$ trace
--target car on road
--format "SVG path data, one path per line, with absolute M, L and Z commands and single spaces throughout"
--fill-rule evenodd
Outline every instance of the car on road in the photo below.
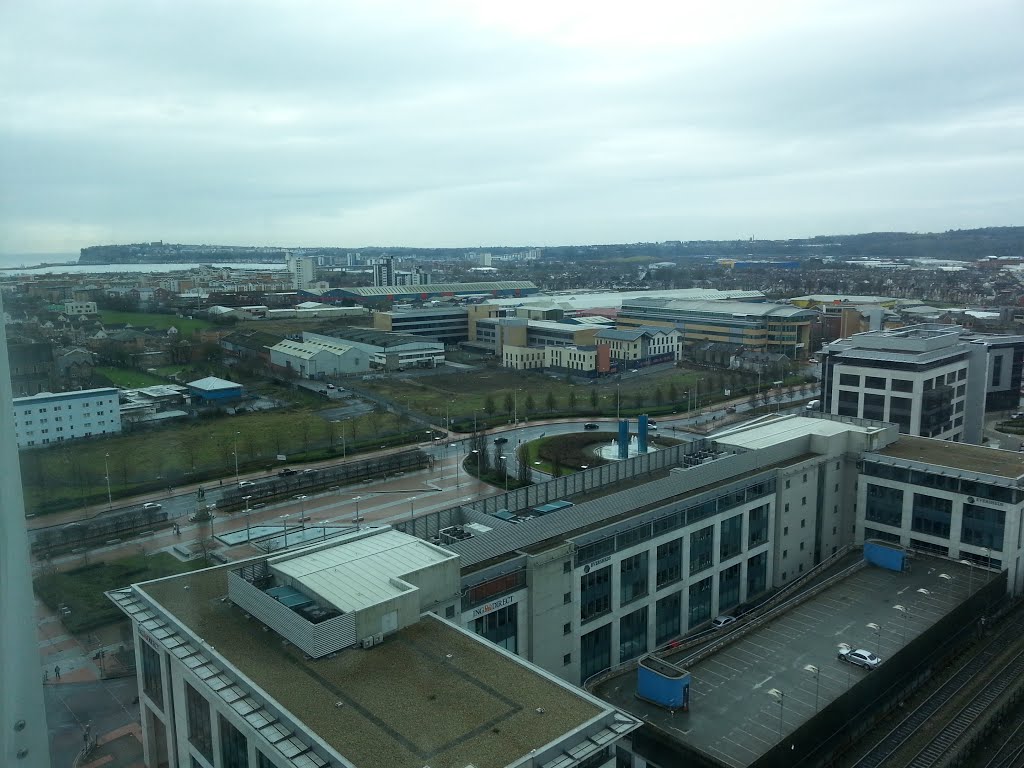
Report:
M 597 423 L 589 422 L 583 425 L 584 430 L 594 430 L 599 429 L 599 425 Z
M 328 383 L 326 386 L 327 390 L 332 390 L 336 389 L 335 385 Z
M 736 621 L 736 618 L 730 615 L 719 615 L 712 621 L 712 628 L 717 630 L 725 627 Z
M 508 438 L 506 437 L 499 436 L 494 438 L 494 443 L 497 444 L 504 444 L 508 442 Z
M 866 649 L 852 649 L 843 647 L 838 651 L 838 659 L 870 670 L 878 667 L 881 663 L 882 659 Z
M 732 406 L 730 406 L 726 408 L 726 414 L 735 414 L 737 411 L 736 407 Z
M 255 482 L 246 480 L 241 480 L 243 481 L 239 481 L 238 486 L 239 488 L 243 488 L 255 486 Z
M 648 427 L 651 429 L 658 429 L 658 425 L 656 421 L 652 420 L 648 420 Z
M 162 508 L 161 504 L 153 502 L 143 503 L 143 510 L 158 510 Z
M 634 369 L 636 368 L 628 370 L 631 373 L 638 373 L 639 371 L 639 369 Z
M 279 471 L 279 476 L 289 476 L 297 474 L 297 470 L 290 468 L 285 468 Z

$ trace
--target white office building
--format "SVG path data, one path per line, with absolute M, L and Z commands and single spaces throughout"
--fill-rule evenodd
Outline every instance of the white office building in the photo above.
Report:
M 219 768 L 421 768 L 425 766 L 532 766 L 536 768 L 612 768 L 616 763 L 616 743 L 641 726 L 641 721 L 428 612 L 447 613 L 459 596 L 459 557 L 426 541 L 384 527 L 364 529 L 318 545 L 137 585 L 107 594 L 133 620 L 145 760 L 148 766 Z
M 121 415 L 118 390 L 114 388 L 98 388 L 87 390 L 58 393 L 42 393 L 31 396 L 14 398 L 15 429 L 19 448 L 36 447 L 78 438 L 121 432 Z

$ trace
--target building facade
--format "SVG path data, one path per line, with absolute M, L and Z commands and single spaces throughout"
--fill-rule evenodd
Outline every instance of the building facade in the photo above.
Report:
M 286 266 L 291 279 L 292 288 L 298 290 L 306 288 L 315 281 L 315 260 L 311 257 L 307 257 L 288 253 L 286 256 Z
M 811 322 L 819 315 L 816 311 L 780 304 L 727 301 L 695 301 L 639 298 L 624 302 L 616 318 L 620 328 L 643 326 L 675 328 L 681 332 L 685 344 L 721 342 L 742 346 L 752 350 L 785 354 L 792 359 L 805 358 L 809 353 L 810 332 Z
M 36 447 L 78 438 L 117 433 L 121 432 L 121 417 L 118 390 L 114 388 L 97 388 L 65 393 L 42 393 L 34 396 L 14 398 L 15 430 L 19 448 Z
M 374 328 L 383 331 L 421 336 L 428 340 L 439 341 L 448 345 L 454 345 L 469 339 L 469 311 L 467 307 L 452 306 L 450 307 L 427 307 L 419 309 L 407 309 L 373 313 Z
M 607 346 L 610 360 L 619 364 L 619 368 L 637 368 L 679 360 L 682 356 L 683 346 L 683 334 L 675 328 L 653 327 L 638 327 L 623 329 L 601 329 L 595 336 L 595 343 L 599 346 Z
M 270 362 L 272 366 L 306 379 L 320 379 L 370 371 L 370 356 L 365 352 L 343 343 L 312 339 L 300 342 L 286 339 L 270 348 Z

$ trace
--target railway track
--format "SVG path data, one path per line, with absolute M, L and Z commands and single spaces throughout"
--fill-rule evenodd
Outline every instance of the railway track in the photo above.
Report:
M 983 649 L 968 660 L 958 669 L 935 691 L 907 716 L 855 764 L 855 768 L 891 768 L 890 758 L 907 745 L 928 723 L 934 723 L 943 708 L 978 676 L 984 674 L 985 669 L 1002 654 L 1009 645 L 1019 641 L 1024 634 L 1024 610 L 1018 609 L 993 635 Z M 1010 664 L 1019 663 L 1024 673 L 1024 650 Z M 964 711 L 973 704 L 974 699 L 956 715 L 963 713 L 966 718 L 972 716 Z M 972 715 L 975 720 L 982 709 Z M 963 729 L 970 727 L 968 722 Z M 923 752 L 926 747 L 915 758 Z
M 995 755 L 989 761 L 984 764 L 984 768 L 1018 768 L 1024 764 L 1024 719 L 1022 719 Z

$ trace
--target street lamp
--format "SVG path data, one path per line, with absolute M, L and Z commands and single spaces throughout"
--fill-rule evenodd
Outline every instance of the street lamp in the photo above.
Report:
M 340 420 L 332 420 L 332 424 L 340 424 L 340 432 L 342 444 L 343 459 L 347 458 L 346 457 L 347 451 L 345 432 L 344 426 L 344 422 Z
M 878 623 L 871 622 L 867 624 L 866 623 L 866 627 L 874 631 L 876 638 L 876 648 L 879 652 L 881 649 L 880 635 L 881 627 Z
M 508 491 L 508 476 L 507 457 L 503 455 L 500 455 L 497 460 L 501 462 L 504 476 L 504 490 L 507 495 Z
M 775 698 L 778 702 L 780 706 L 779 715 L 779 739 L 781 743 L 783 733 L 784 711 L 784 692 L 776 688 L 772 688 L 767 691 L 767 693 Z
M 354 523 L 356 529 L 358 532 L 361 518 L 359 512 L 359 504 L 361 497 L 356 495 L 353 500 L 355 504 Z
M 236 485 L 239 481 L 239 472 L 238 457 L 237 440 L 240 433 L 236 431 L 233 438 L 234 442 L 234 461 L 235 465 Z
M 816 685 L 815 712 L 819 712 L 820 678 L 820 673 L 819 668 L 811 664 L 807 664 L 802 669 L 815 675 Z
M 249 502 L 252 497 L 251 495 L 247 495 L 243 497 L 245 504 L 246 529 L 247 535 L 247 543 L 251 542 L 250 523 L 250 513 Z
M 902 640 L 901 645 L 905 646 L 906 638 L 907 624 L 909 619 L 910 609 L 900 604 L 897 604 L 892 607 L 903 614 L 904 620 Z
M 586 471 L 589 467 L 589 465 L 581 465 L 580 469 L 583 473 L 581 477 L 582 485 L 582 492 L 586 493 Z
M 284 548 L 288 548 L 287 537 L 287 520 L 290 515 L 286 514 L 282 516 L 284 528 Z
M 112 509 L 112 500 L 108 459 L 109 461 L 109 452 L 105 454 L 104 462 L 105 470 L 105 476 L 108 498 L 108 510 Z
M 973 588 L 973 560 L 961 559 L 959 562 L 962 564 L 966 564 L 970 566 L 969 577 L 969 581 L 968 598 L 972 592 Z
M 304 504 L 307 495 L 303 494 L 298 494 L 295 498 L 300 501 L 300 527 L 304 530 L 305 515 Z

